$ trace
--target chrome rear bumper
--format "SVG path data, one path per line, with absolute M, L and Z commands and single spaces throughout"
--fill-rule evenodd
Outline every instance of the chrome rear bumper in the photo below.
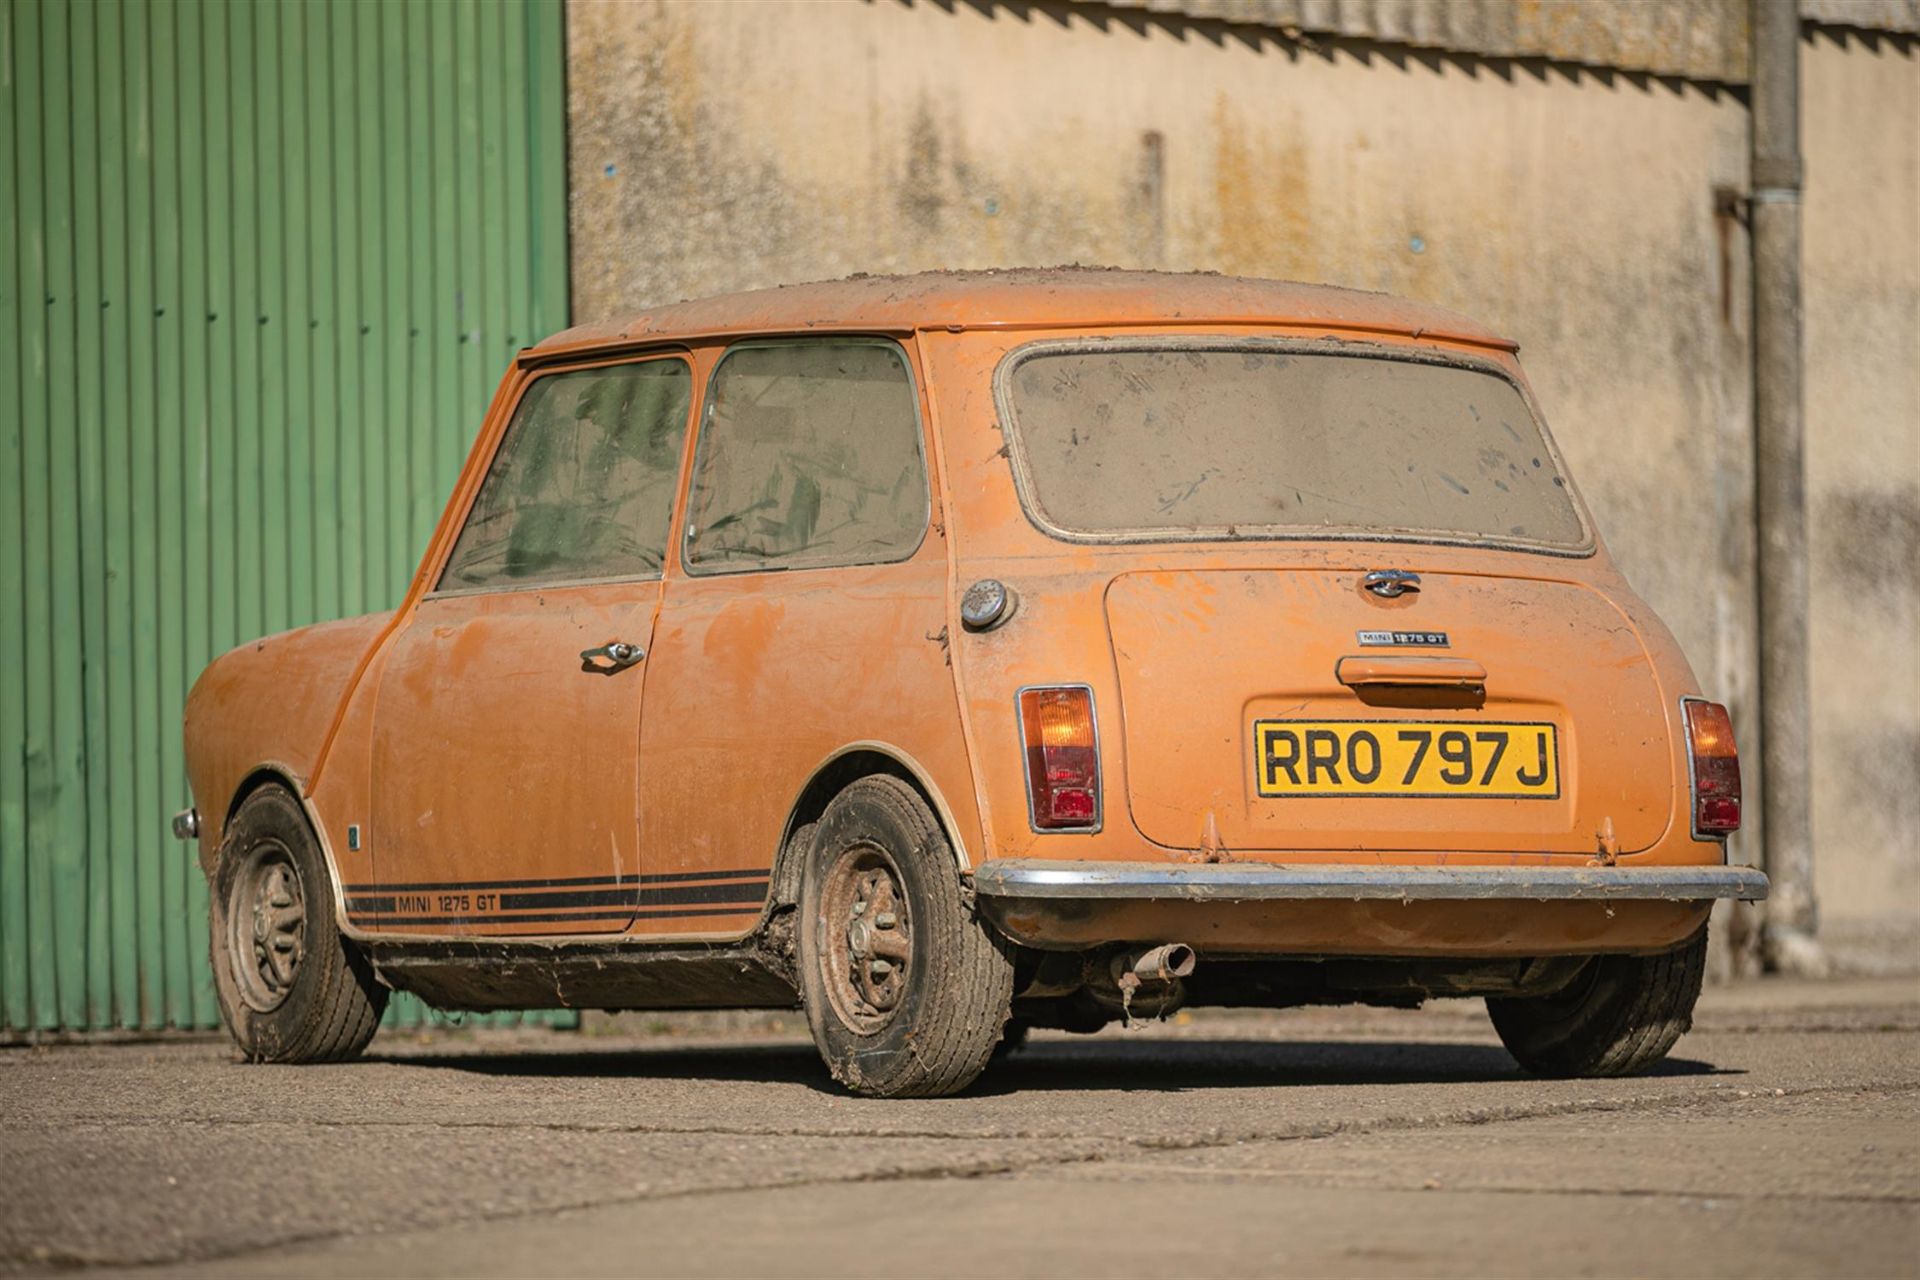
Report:
M 1337 900 L 1641 900 L 1696 901 L 1727 898 L 1753 902 L 1766 898 L 1770 882 L 1756 868 L 1719 865 L 1631 867 L 1617 866 L 1365 866 L 1346 864 L 1272 864 L 1245 862 L 1194 865 L 1190 864 L 1003 859 L 986 861 L 974 871 L 976 893 L 993 898 L 1028 899 L 1151 900 L 1215 902 L 1330 899 Z

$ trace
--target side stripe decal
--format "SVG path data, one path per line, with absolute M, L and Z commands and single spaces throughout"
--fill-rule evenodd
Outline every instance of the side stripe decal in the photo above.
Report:
M 508 915 L 381 916 L 367 919 L 363 923 L 385 926 L 420 925 L 461 925 L 576 922 L 580 921 L 673 918 L 711 916 L 736 916 L 751 912 L 753 908 L 726 907 L 654 911 L 580 912 L 518 914 Z
M 661 884 L 700 881 L 769 879 L 771 868 L 757 869 L 708 871 L 649 875 L 630 874 L 614 876 L 597 876 L 551 879 L 529 879 L 469 882 L 365 883 L 344 886 L 347 893 L 454 892 L 481 890 L 503 890 L 646 884 Z
M 367 926 L 508 923 L 551 923 L 690 916 L 739 915 L 758 908 L 770 893 L 770 869 L 651 876 L 585 877 L 548 881 L 527 880 L 431 884 L 365 884 L 349 886 L 346 902 L 348 914 Z

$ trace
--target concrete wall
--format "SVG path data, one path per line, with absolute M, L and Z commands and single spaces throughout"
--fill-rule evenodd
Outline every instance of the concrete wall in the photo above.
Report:
M 1804 241 L 1814 720 L 1816 883 L 1824 939 L 1842 960 L 1858 966 L 1920 960 L 1920 51 L 1913 43 L 1820 33 L 1803 43 L 1803 143 L 1807 158 Z
M 1747 239 L 1736 220 L 1715 214 L 1714 187 L 1745 189 L 1747 110 L 1728 90 L 1537 64 L 1405 54 L 1345 41 L 1295 42 L 1250 28 L 1053 5 L 919 2 L 699 5 L 570 0 L 569 23 L 574 312 L 585 321 L 687 296 L 864 271 L 1082 262 L 1321 280 L 1434 300 L 1480 316 L 1518 338 L 1544 407 L 1617 558 L 1680 638 L 1705 685 L 1733 705 L 1744 739 L 1753 741 Z M 1886 487 L 1886 455 L 1912 445 L 1915 323 L 1893 292 L 1882 305 L 1885 331 L 1839 380 L 1875 424 L 1843 465 L 1825 445 L 1814 456 L 1821 483 L 1817 531 L 1827 547 L 1854 490 L 1891 497 L 1874 511 L 1906 511 L 1910 579 L 1913 501 Z M 1844 758 L 1877 734 L 1912 757 L 1917 712 L 1910 694 L 1869 733 L 1850 710 L 1822 717 L 1822 795 L 1860 794 Z M 1887 647 L 1913 624 L 1911 595 L 1868 634 L 1820 624 L 1817 653 L 1911 669 L 1911 653 Z M 1920 831 L 1911 803 L 1880 822 L 1821 829 L 1857 847 L 1840 857 L 1884 868 Z M 1875 91 L 1846 82 L 1843 54 L 1823 49 L 1809 78 L 1815 101 Z M 1880 203 L 1844 214 L 1861 225 L 1821 233 L 1846 246 L 1889 216 Z M 1910 61 L 1887 52 L 1884 80 L 1907 85 L 1906 124 L 1915 120 Z M 1839 285 L 1834 306 L 1810 285 L 1810 306 L 1848 315 L 1853 285 Z M 1913 166 L 1911 133 L 1872 143 Z M 1842 151 L 1863 141 L 1839 122 L 1824 127 Z M 1846 278 L 1878 287 L 1877 263 L 1860 261 Z M 1910 267 L 1914 242 L 1910 201 L 1898 233 Z M 1857 181 L 1872 186 L 1876 160 L 1860 155 Z M 1822 607 L 1838 603 L 1820 561 Z

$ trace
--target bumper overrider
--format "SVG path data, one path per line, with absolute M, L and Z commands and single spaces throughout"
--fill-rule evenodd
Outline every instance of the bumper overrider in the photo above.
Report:
M 1109 862 L 1005 859 L 986 861 L 973 872 L 976 895 L 989 918 L 1016 942 L 1043 949 L 1075 949 L 1115 942 L 1149 942 L 1178 937 L 1205 951 L 1285 955 L 1505 956 L 1657 951 L 1680 944 L 1699 930 L 1716 899 L 1759 901 L 1768 895 L 1768 879 L 1755 868 L 1720 865 L 1654 866 L 1395 866 L 1328 864 Z

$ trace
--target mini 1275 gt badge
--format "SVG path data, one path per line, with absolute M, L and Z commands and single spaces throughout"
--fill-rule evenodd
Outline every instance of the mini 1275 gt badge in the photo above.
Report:
M 1359 645 L 1364 646 L 1429 647 L 1449 647 L 1448 633 L 1436 631 L 1397 631 L 1361 630 L 1356 633 Z

